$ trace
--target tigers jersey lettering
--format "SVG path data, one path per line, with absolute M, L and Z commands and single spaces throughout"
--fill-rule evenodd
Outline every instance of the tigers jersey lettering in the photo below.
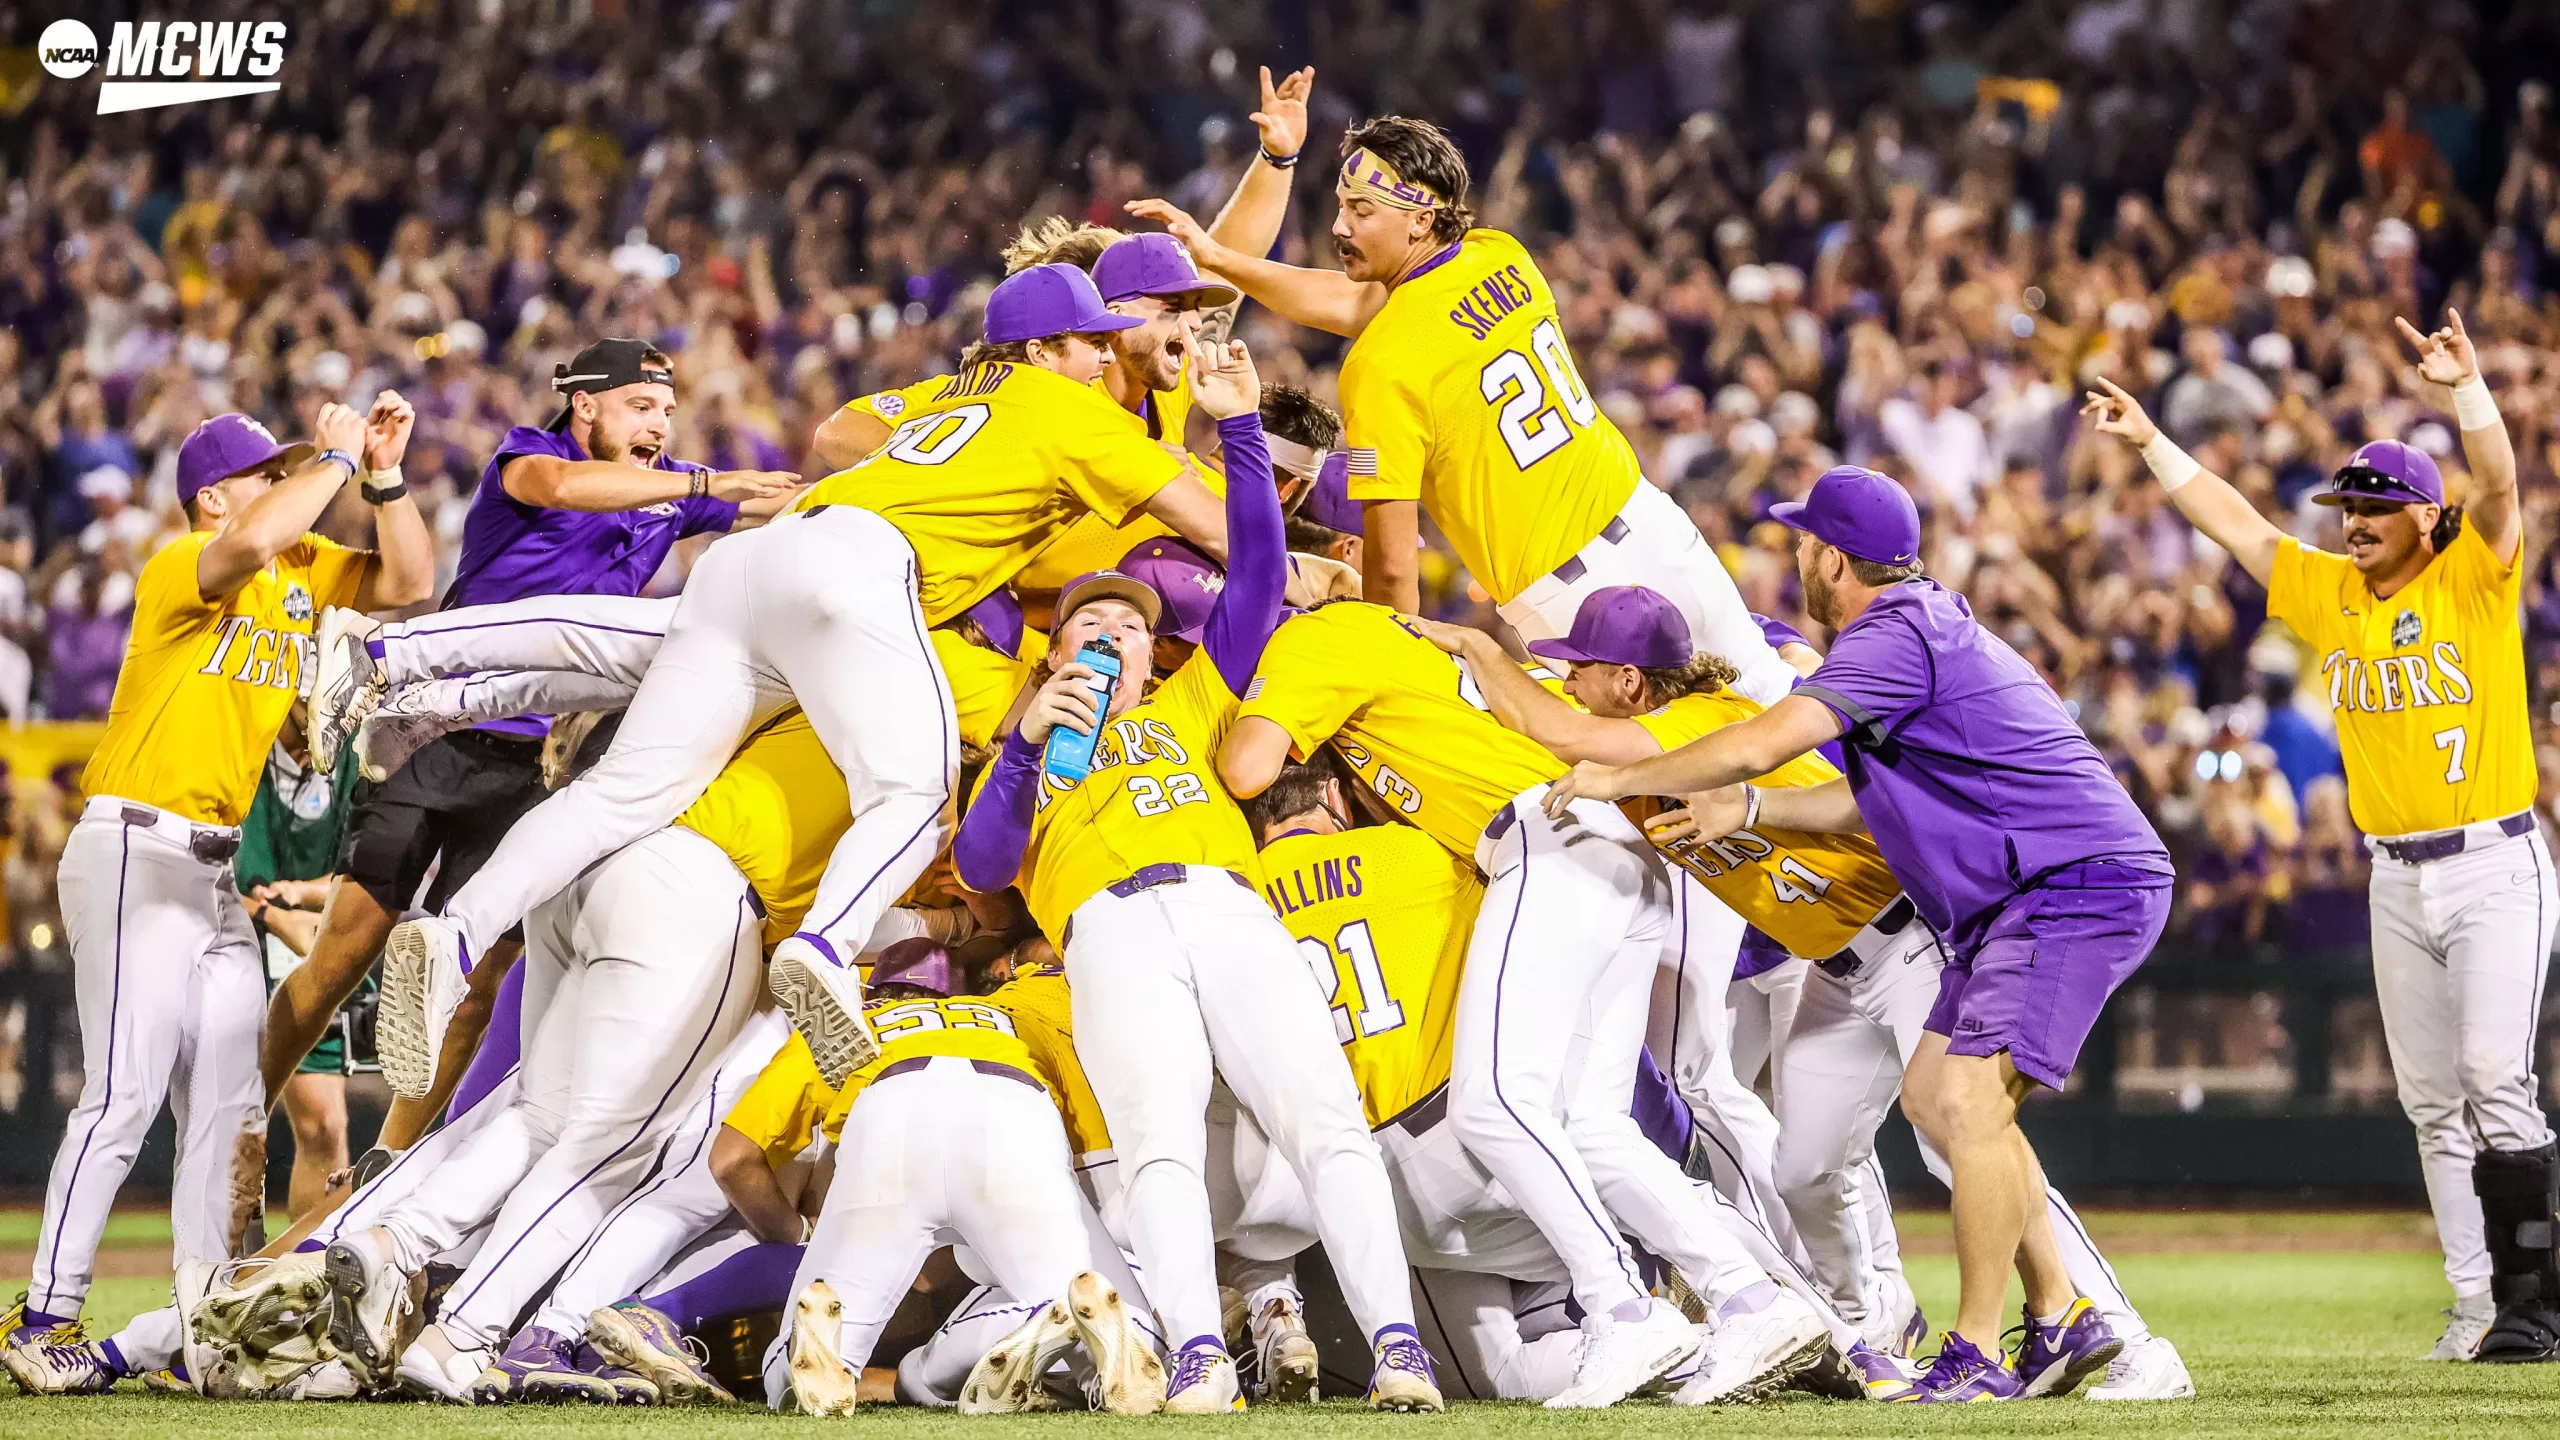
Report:
M 940 625 L 1014 577 L 1037 553 L 1090 513 L 1116 526 L 1180 473 L 1182 460 L 1129 428 L 1127 414 L 1094 389 L 1028 364 L 993 364 L 947 379 L 930 400 L 911 409 L 873 455 L 809 488 L 793 508 L 844 504 L 869 509 L 897 527 L 917 553 L 919 591 L 928 625 Z
M 1419 636 L 1383 605 L 1346 600 L 1285 620 L 1266 649 L 1240 713 L 1269 719 L 1287 732 L 1297 758 L 1305 759 L 1330 739 L 1366 785 L 1399 814 L 1462 859 L 1472 859 L 1477 841 L 1494 814 L 1518 793 L 1562 775 L 1565 766 L 1539 744 L 1503 727 L 1474 698 L 1477 688 L 1455 659 Z
M 836 1100 L 836 1090 L 826 1085 L 805 1040 L 795 1032 L 723 1118 L 725 1125 L 750 1139 L 763 1151 L 770 1166 L 777 1169 L 807 1148 Z
M 1299 834 L 1278 839 L 1263 850 L 1264 896 L 1294 937 L 1331 1006 L 1336 1032 L 1353 1070 L 1372 1129 L 1393 1120 L 1446 1085 L 1450 1076 L 1454 1009 L 1470 934 L 1484 890 L 1471 867 L 1416 830 L 1400 826 L 1374 826 L 1330 835 Z
M 207 602 L 197 586 L 198 561 L 214 532 L 197 530 L 168 544 L 146 563 L 136 580 L 129 642 L 117 679 L 105 736 L 83 772 L 83 792 L 138 801 L 211 825 L 239 825 L 249 810 L 266 756 L 294 701 L 311 651 L 315 616 L 328 605 L 352 606 L 375 557 L 312 534 L 293 544 L 228 598 Z
M 1041 774 L 1031 833 L 1017 882 L 1044 933 L 1059 940 L 1074 910 L 1101 890 L 1147 864 L 1174 863 L 1224 868 L 1252 877 L 1257 873 L 1250 830 L 1239 808 L 1218 782 L 1214 768 L 1216 751 L 1236 715 L 1236 701 L 1204 647 L 1159 685 L 1147 700 L 1105 723 L 1089 775 L 1075 783 Z
M 1657 847 L 1666 859 L 1691 873 L 1723 902 L 1794 955 L 1817 959 L 1835 954 L 1903 892 L 1871 838 L 1863 834 L 1819 834 L 1763 827 L 1739 830 L 1716 841 L 1685 840 Z M 1758 714 L 1763 707 L 1736 693 L 1686 695 L 1636 720 L 1668 751 Z M 1840 772 L 1817 752 L 1808 752 L 1753 782 L 1764 787 L 1809 787 L 1840 778 Z M 1639 825 L 1669 807 L 1656 797 L 1637 797 L 1621 806 Z
M 2468 526 L 2411 584 L 2387 599 L 2377 598 L 2351 560 L 2286 539 L 2279 547 L 2270 581 L 2268 610 L 2304 639 L 2325 681 L 2347 774 L 2352 818 L 2367 835 L 2400 836 L 2450 829 L 2524 812 L 2535 803 L 2538 781 L 2528 714 L 2520 626 L 2521 564 L 2501 565 L 2474 527 Z
M 1589 543 L 1625 504 L 1642 478 L 1638 456 L 1585 388 L 1564 338 L 1552 288 L 1518 240 L 1500 231 L 1477 228 L 1459 240 L 1454 257 L 1397 286 L 1345 355 L 1338 384 L 1351 459 L 1349 493 L 1353 500 L 1420 500 L 1468 569 L 1500 603 L 1507 603 Z
M 849 1077 L 822 1121 L 822 1130 L 831 1141 L 839 1138 L 846 1116 L 860 1094 L 890 1065 L 912 1058 L 952 1057 L 1007 1065 L 1040 1083 L 1044 1092 L 1050 1090 L 1030 1050 L 1016 1033 L 1013 1014 L 981 997 L 882 999 L 865 1005 L 864 1012 L 882 1048 L 878 1056 Z
M 1064 1119 L 1071 1150 L 1080 1163 L 1106 1157 L 1113 1145 L 1099 1105 L 1074 1049 L 1071 994 L 1061 965 L 1037 965 L 1016 973 L 1013 979 L 983 999 L 1006 1012 L 1014 1019 L 1016 1032 L 1036 1062 L 1036 1073 L 1047 1081 Z

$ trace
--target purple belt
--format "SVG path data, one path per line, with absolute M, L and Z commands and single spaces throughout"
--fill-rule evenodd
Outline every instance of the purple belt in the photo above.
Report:
M 1577 555 L 1569 558 L 1550 573 L 1550 578 L 1569 585 L 1579 581 L 1587 572 L 1588 566 Z M 1631 531 L 1622 518 L 1613 517 L 1599 533 L 1598 539 L 1614 545 L 1622 542 Z
M 1163 862 L 1142 867 L 1128 876 L 1105 887 L 1108 894 L 1125 899 L 1151 889 L 1182 882 L 1189 878 L 1192 867 L 1178 862 Z M 1254 889 L 1252 882 L 1241 874 L 1230 870 L 1218 870 L 1239 885 L 1249 891 Z
M 1041 1081 L 1017 1067 L 994 1061 L 971 1059 L 969 1063 L 978 1073 L 1013 1080 L 1044 1092 L 1048 1089 Z M 917 1056 L 893 1062 L 876 1075 L 873 1083 L 923 1070 L 935 1059 L 956 1057 Z
M 2391 858 L 2402 863 L 2422 863 L 2446 858 L 2463 852 L 2467 842 L 2467 827 L 2400 841 L 2377 839 L 2376 844 Z M 2523 812 L 2496 821 L 2498 828 L 2505 837 L 2512 838 L 2525 834 L 2534 827 L 2531 812 Z

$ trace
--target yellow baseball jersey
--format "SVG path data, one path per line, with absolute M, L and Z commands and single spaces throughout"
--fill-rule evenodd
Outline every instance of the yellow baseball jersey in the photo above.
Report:
M 2352 817 L 2367 834 L 2397 836 L 2444 830 L 2518 814 L 2536 803 L 2537 775 L 2528 715 L 2520 624 L 2521 564 L 2501 564 L 2474 527 L 2469 526 L 2403 590 L 2378 599 L 2350 559 L 2285 539 L 2278 549 L 2269 586 L 2268 612 L 2304 638 L 2325 680 L 2343 755 Z
M 1145 865 L 1175 863 L 1224 868 L 1253 878 L 1257 868 L 1250 827 L 1214 772 L 1216 750 L 1234 721 L 1237 701 L 1203 646 L 1140 704 L 1105 723 L 1088 776 L 1076 783 L 1041 774 L 1032 829 L 1017 883 L 1043 933 L 1063 944 L 1068 919 L 1084 901 Z
M 1420 500 L 1469 570 L 1499 603 L 1511 600 L 1589 543 L 1623 507 L 1642 478 L 1637 454 L 1586 389 L 1564 338 L 1553 291 L 1522 244 L 1502 231 L 1469 230 L 1449 260 L 1398 285 L 1346 354 L 1339 376 L 1352 500 Z
M 1013 1013 L 981 997 L 961 997 L 880 1000 L 865 1005 L 865 1012 L 881 1045 L 881 1054 L 849 1077 L 822 1120 L 822 1130 L 830 1140 L 839 1140 L 847 1114 L 861 1093 L 889 1066 L 912 1058 L 951 1057 L 1006 1065 L 1041 1083 L 1041 1089 L 1055 1100 L 1029 1048 L 1016 1033 Z M 1012 1084 L 999 1078 L 992 1083 Z
M 1820 959 L 1834 954 L 1904 892 L 1871 838 L 1863 834 L 1821 834 L 1764 827 L 1739 830 L 1717 841 L 1686 840 L 1657 847 L 1667 859 L 1695 876 L 1720 900 L 1795 955 Z M 1763 706 L 1730 691 L 1685 696 L 1636 719 L 1668 752 L 1759 713 Z M 1840 778 L 1840 772 L 1818 752 L 1808 752 L 1753 782 L 1764 787 L 1809 787 Z M 1640 824 L 1667 807 L 1656 797 L 1638 797 L 1621 805 Z
M 1388 606 L 1346 600 L 1284 621 L 1267 647 L 1240 713 L 1280 724 L 1301 760 L 1331 739 L 1365 784 L 1399 813 L 1462 859 L 1472 859 L 1478 839 L 1495 813 L 1521 791 L 1559 777 L 1567 767 L 1538 743 L 1503 727 L 1482 705 L 1475 685 L 1456 660 L 1407 627 Z
M 755 1143 L 764 1153 L 770 1166 L 778 1169 L 808 1147 L 835 1101 L 836 1091 L 825 1083 L 806 1041 L 795 1031 L 725 1116 L 723 1122 Z
M 1017 1034 L 1036 1061 L 1036 1072 L 1047 1082 L 1062 1112 L 1072 1153 L 1081 1161 L 1106 1156 L 1113 1146 L 1105 1120 L 1074 1048 L 1071 994 L 1061 965 L 1039 965 L 1017 972 L 1013 979 L 982 999 L 1012 1016 Z
M 1294 937 L 1330 1000 L 1337 1039 L 1343 1044 L 1373 1129 L 1395 1119 L 1448 1084 L 1456 997 L 1483 888 L 1471 865 L 1445 852 L 1427 836 L 1404 826 L 1375 826 L 1328 835 L 1300 834 L 1277 839 L 1263 850 L 1264 896 Z
M 1026 627 L 1017 658 L 969 642 L 947 628 L 929 631 L 930 641 L 951 690 L 959 722 L 959 735 L 963 745 L 981 749 L 994 742 L 997 728 L 1047 650 L 1047 636 Z
M 308 534 L 225 598 L 207 602 L 198 588 L 198 561 L 215 532 L 194 531 L 164 547 L 145 564 L 136 580 L 130 636 L 115 688 L 106 733 L 82 775 L 83 792 L 138 801 L 210 825 L 237 826 L 247 813 L 268 753 L 296 697 L 311 649 L 315 618 L 327 605 L 353 606 L 375 556 Z
M 921 600 L 929 626 L 949 620 L 1013 578 L 1037 553 L 1089 514 L 1116 526 L 1173 479 L 1184 462 L 1129 427 L 1128 416 L 1099 391 L 1028 364 L 980 365 L 944 381 L 927 402 L 909 408 L 894 432 L 873 455 L 809 488 L 793 508 L 844 504 L 871 510 L 896 526 L 916 550 Z

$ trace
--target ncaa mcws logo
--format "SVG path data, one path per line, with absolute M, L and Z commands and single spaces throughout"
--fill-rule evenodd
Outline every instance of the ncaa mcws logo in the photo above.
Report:
M 288 26 L 283 22 L 117 21 L 103 53 L 93 28 L 77 19 L 62 19 L 49 24 L 38 39 L 39 61 L 46 72 L 57 79 L 78 80 L 103 63 L 105 68 L 97 113 L 102 115 L 190 102 L 278 91 Z

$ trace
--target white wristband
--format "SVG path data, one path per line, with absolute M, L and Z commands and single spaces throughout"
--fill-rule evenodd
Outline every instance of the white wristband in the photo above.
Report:
M 2161 431 L 2139 448 L 2141 456 L 2165 492 L 2173 492 L 2187 484 L 2201 471 L 2203 466 Z
M 1759 787 L 1745 783 L 1743 789 L 1745 804 L 1745 811 L 1742 824 L 1745 829 L 1753 828 L 1758 822 L 1762 806 L 1763 795 Z
M 2460 428 L 2465 432 L 2501 427 L 2502 420 L 2492 392 L 2483 377 L 2474 376 L 2454 388 L 2452 392 L 2454 413 Z

